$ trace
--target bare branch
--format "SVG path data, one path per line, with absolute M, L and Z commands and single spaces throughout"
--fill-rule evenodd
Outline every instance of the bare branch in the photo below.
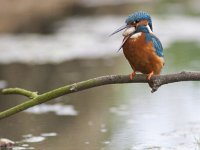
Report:
M 17 94 L 25 96 L 31 99 L 37 97 L 37 95 L 38 97 L 37 92 L 34 92 L 19 88 L 9 88 L 5 89 L 2 89 L 1 93 L 2 92 L 4 94 Z
M 151 88 L 152 88 L 152 92 L 155 92 L 160 86 L 171 83 L 183 81 L 200 81 L 200 72 L 180 72 L 182 73 L 154 76 L 152 77 L 150 81 L 147 80 L 147 76 L 145 75 L 139 74 L 141 75 L 136 75 L 133 80 L 130 80 L 129 75 L 111 75 L 99 77 L 76 83 L 58 88 L 40 95 L 37 95 L 37 93 L 25 90 L 24 89 L 14 88 L 3 89 L 1 92 L 3 94 L 18 94 L 23 95 L 29 97 L 28 101 L 22 103 L 18 105 L 6 110 L 2 112 L 0 112 L 0 119 L 2 119 L 10 116 L 29 108 L 34 106 L 48 101 L 61 96 L 76 92 L 95 87 L 105 85 L 112 84 L 133 83 L 148 83 Z
M 152 89 L 152 93 L 156 91 L 157 91 L 158 88 L 163 85 L 176 82 L 187 81 L 200 81 L 200 72 L 190 72 L 182 71 L 181 73 L 173 74 L 163 75 L 157 76 L 153 76 L 151 82 L 150 80 L 149 84 Z

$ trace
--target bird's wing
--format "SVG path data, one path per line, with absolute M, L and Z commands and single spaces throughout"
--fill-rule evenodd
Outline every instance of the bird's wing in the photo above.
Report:
M 151 34 L 151 38 L 155 49 L 156 54 L 161 57 L 164 57 L 162 44 L 161 43 L 160 41 L 155 35 Z

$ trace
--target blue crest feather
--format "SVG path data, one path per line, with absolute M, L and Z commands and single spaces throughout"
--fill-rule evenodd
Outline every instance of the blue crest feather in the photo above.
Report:
M 125 22 L 127 23 L 137 21 L 143 20 L 147 20 L 148 22 L 148 24 L 152 31 L 153 31 L 152 22 L 150 15 L 146 12 L 142 11 L 138 11 L 134 13 L 130 15 L 129 15 Z

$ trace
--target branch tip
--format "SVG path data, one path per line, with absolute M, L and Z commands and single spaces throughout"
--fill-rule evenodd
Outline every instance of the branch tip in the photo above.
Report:
M 16 94 L 25 96 L 31 99 L 36 98 L 38 96 L 37 92 L 34 92 L 30 91 L 20 88 L 5 88 L 7 89 L 3 89 L 2 88 L 1 93 L 6 95 L 11 94 Z

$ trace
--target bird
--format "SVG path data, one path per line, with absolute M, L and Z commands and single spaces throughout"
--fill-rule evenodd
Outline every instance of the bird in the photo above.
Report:
M 126 30 L 123 33 L 124 38 L 120 47 L 118 51 L 122 48 L 125 56 L 133 70 L 133 71 L 130 75 L 130 80 L 133 80 L 134 76 L 135 76 L 136 72 L 140 72 L 144 74 L 147 74 L 147 79 L 150 80 L 153 75 L 159 75 L 164 65 L 164 60 L 163 47 L 160 40 L 154 35 L 151 17 L 147 12 L 142 11 L 138 11 L 134 13 L 130 15 L 129 15 L 125 21 L 125 25 L 124 25 L 112 33 L 111 35 L 113 35 L 124 29 Z

